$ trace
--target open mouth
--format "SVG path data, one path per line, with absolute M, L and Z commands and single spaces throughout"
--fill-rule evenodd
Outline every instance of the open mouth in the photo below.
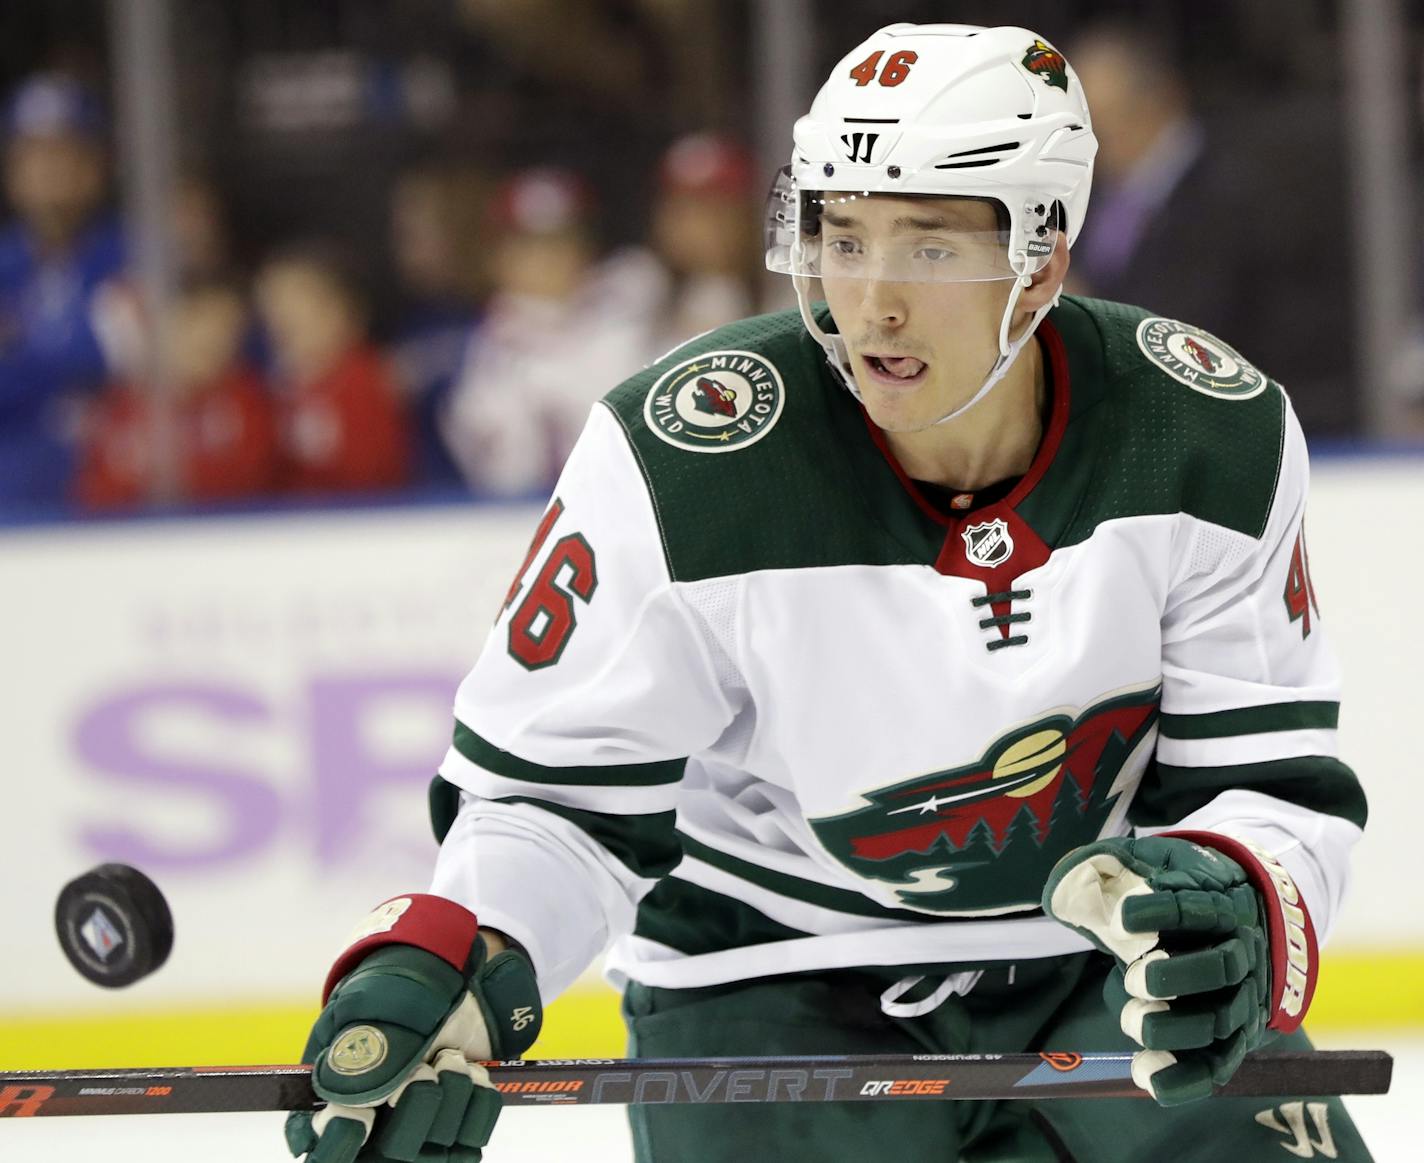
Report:
M 873 380 L 881 384 L 896 388 L 903 388 L 916 386 L 926 378 L 928 365 L 923 361 L 910 356 L 876 355 L 867 354 L 861 357 Z

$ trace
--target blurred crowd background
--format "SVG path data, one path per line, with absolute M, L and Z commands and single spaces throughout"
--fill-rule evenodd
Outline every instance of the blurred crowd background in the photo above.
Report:
M 1288 387 L 1312 443 L 1424 441 L 1424 350 L 1416 308 L 1424 250 L 1411 205 L 1420 125 L 1419 12 L 1398 0 L 1139 0 L 961 0 L 226 0 L 6 0 L 0 7 L 0 140 L 4 224 L 0 231 L 0 521 L 66 519 L 104 513 L 435 496 L 535 497 L 549 488 L 594 399 L 681 340 L 744 315 L 789 306 L 788 289 L 759 269 L 762 198 L 789 145 L 791 123 L 835 61 L 865 34 L 893 19 L 1027 24 L 1062 48 L 1083 79 L 1101 146 L 1089 218 L 1072 260 L 1071 290 L 1137 303 L 1214 331 Z

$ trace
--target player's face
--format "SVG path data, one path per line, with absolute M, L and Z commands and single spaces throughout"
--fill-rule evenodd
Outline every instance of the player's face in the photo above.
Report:
M 995 207 L 981 201 L 875 196 L 838 207 L 822 216 L 823 290 L 840 334 L 844 337 L 859 390 L 872 420 L 883 430 L 908 433 L 925 429 L 973 397 L 998 357 L 998 330 L 1013 283 L 1012 278 L 978 278 L 971 281 L 917 281 L 874 277 L 874 265 L 859 270 L 837 261 L 838 254 L 906 254 L 905 266 L 918 261 L 943 261 L 945 253 L 977 272 L 1007 268 L 1006 255 L 992 251 L 998 244 Z

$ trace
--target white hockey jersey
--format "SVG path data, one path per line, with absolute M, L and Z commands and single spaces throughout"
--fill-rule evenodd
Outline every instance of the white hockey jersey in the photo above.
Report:
M 433 887 L 525 945 L 551 998 L 606 948 L 612 978 L 680 988 L 794 971 L 867 965 L 967 966 L 1064 954 L 1089 946 L 1038 909 L 1045 875 L 1064 852 L 1102 836 L 1179 827 L 1217 830 L 1258 843 L 1287 864 L 1323 935 L 1336 911 L 1366 809 L 1356 776 L 1336 758 L 1337 681 L 1311 588 L 1302 526 L 1308 472 L 1304 442 L 1284 392 L 1231 348 L 1197 329 L 1119 305 L 1066 297 L 1040 329 L 1051 381 L 1051 418 L 1034 464 L 1007 496 L 963 511 L 937 509 L 904 474 L 793 312 L 749 320 L 701 337 L 617 388 L 593 411 L 483 653 L 457 693 L 455 739 L 431 793 L 442 845 Z

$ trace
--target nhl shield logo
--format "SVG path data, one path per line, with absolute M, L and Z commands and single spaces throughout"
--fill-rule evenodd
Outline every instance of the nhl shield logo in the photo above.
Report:
M 1223 399 L 1244 400 L 1260 394 L 1266 387 L 1266 377 L 1234 349 L 1208 333 L 1190 325 L 1159 317 L 1148 317 L 1139 324 L 1136 331 L 1137 345 L 1147 358 L 1175 379 L 1201 393 Z
M 658 378 L 646 397 L 643 416 L 649 428 L 667 443 L 689 451 L 714 453 L 730 451 L 753 444 L 769 431 L 780 417 L 786 394 L 777 368 L 757 353 L 745 351 L 717 351 L 684 360 Z
M 993 568 L 1006 562 L 1014 551 L 1014 543 L 1005 519 L 997 518 L 990 521 L 968 526 L 960 533 L 966 545 L 966 555 L 971 564 L 984 568 Z

